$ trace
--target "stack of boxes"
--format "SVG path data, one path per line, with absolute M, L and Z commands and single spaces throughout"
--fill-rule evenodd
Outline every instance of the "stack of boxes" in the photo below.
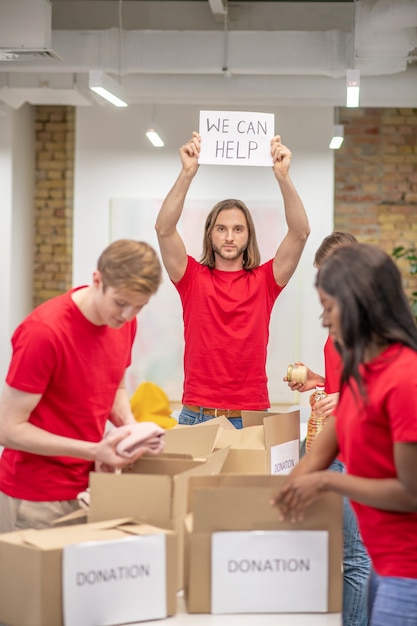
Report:
M 90 477 L 90 508 L 62 521 L 64 526 L 46 530 L 30 530 L 0 535 L 0 622 L 22 626 L 89 626 L 102 622 L 102 611 L 106 610 L 109 625 L 163 618 L 176 613 L 176 592 L 183 589 L 189 613 L 342 612 L 342 499 L 328 494 L 307 510 L 303 523 L 278 522 L 278 511 L 269 504 L 299 459 L 300 420 L 298 411 L 287 413 L 242 412 L 244 429 L 236 430 L 225 417 L 191 427 L 179 426 L 166 431 L 166 452 L 156 457 L 141 457 L 131 469 L 120 474 L 92 473 Z M 129 554 L 146 554 L 143 572 L 139 567 L 140 557 L 120 561 L 125 545 Z M 133 607 L 117 601 L 117 593 L 134 598 Z M 91 606 L 79 616 L 74 606 Z M 81 570 L 91 572 L 91 579 L 79 574 Z M 102 603 L 95 596 L 101 589 L 104 594 Z M 89 567 L 83 562 L 93 558 Z M 156 572 L 159 585 L 153 583 Z M 131 584 L 137 591 L 130 594 Z M 116 609 L 110 611 L 108 602 Z

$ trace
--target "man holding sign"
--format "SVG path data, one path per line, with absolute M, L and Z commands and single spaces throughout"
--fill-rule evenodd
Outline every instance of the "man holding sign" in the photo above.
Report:
M 310 232 L 308 220 L 301 200 L 289 175 L 291 151 L 281 143 L 280 135 L 274 136 L 270 142 L 271 165 L 283 197 L 288 230 L 273 259 L 262 264 L 251 213 L 243 202 L 235 199 L 224 200 L 216 204 L 207 217 L 204 230 L 203 253 L 200 262 L 188 255 L 183 241 L 177 229 L 188 190 L 199 168 L 199 159 L 202 141 L 199 133 L 193 132 L 191 139 L 179 149 L 182 166 L 179 176 L 162 205 L 155 224 L 164 265 L 181 298 L 183 309 L 185 344 L 183 406 L 179 419 L 179 424 L 196 424 L 224 414 L 238 428 L 242 426 L 241 410 L 266 410 L 270 405 L 267 386 L 266 363 L 270 316 L 276 299 L 295 271 Z

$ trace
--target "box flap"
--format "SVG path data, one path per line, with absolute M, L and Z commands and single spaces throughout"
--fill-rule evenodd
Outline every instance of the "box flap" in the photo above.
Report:
M 22 542 L 26 544 L 43 550 L 47 549 L 57 549 L 69 544 L 96 540 L 121 538 L 125 535 L 122 529 L 123 524 L 130 522 L 132 518 L 121 518 L 88 524 L 84 524 L 36 530 L 34 529 L 28 529 L 22 533 Z
M 300 410 L 296 410 L 291 412 L 278 414 L 268 414 L 264 419 L 265 442 L 267 448 L 285 442 L 300 439 Z
M 137 522 L 130 522 L 120 526 L 120 530 L 127 535 L 131 535 L 144 536 L 152 534 L 161 533 L 175 535 L 175 531 L 166 528 L 162 528 L 154 525 Z
M 210 475 L 219 473 L 221 470 L 227 457 L 229 449 L 225 448 L 214 451 L 211 455 L 206 458 L 200 459 L 198 464 L 179 474 L 174 478 L 178 478 L 183 476 L 188 477 L 194 475 Z
M 216 440 L 219 434 L 220 426 L 217 424 L 211 424 L 211 420 L 208 425 L 203 429 L 197 428 L 193 426 L 178 426 L 168 430 L 165 433 L 165 453 L 187 453 L 194 457 L 203 457 L 207 456 L 213 452 Z
M 174 518 L 181 517 L 189 510 L 189 492 L 188 488 L 189 480 L 192 476 L 204 475 L 205 476 L 216 475 L 221 471 L 230 449 L 226 448 L 216 451 L 206 459 L 206 462 L 198 467 L 196 467 L 175 477 L 175 498 L 173 504 L 173 509 L 172 514 Z
M 205 462 L 205 458 L 196 458 L 191 455 L 181 454 L 161 454 L 157 456 L 141 457 L 130 468 L 123 470 L 122 475 L 130 475 L 134 474 L 139 475 L 161 475 L 171 477 L 200 465 Z
M 264 418 L 273 415 L 279 415 L 275 412 L 263 411 L 254 411 L 242 410 L 241 415 L 242 413 L 242 424 L 244 428 L 254 426 L 262 426 L 264 423 Z
M 88 515 L 87 510 L 80 508 L 60 518 L 56 519 L 53 523 L 53 527 L 63 526 L 66 525 L 75 524 L 86 523 Z
M 229 449 L 227 458 L 222 468 L 221 472 L 227 474 L 249 474 L 261 475 L 270 474 L 270 458 L 268 461 L 266 450 L 260 450 Z
M 217 425 L 224 429 L 229 430 L 236 430 L 235 426 L 223 415 L 221 416 L 215 417 L 209 420 L 193 425 L 193 428 L 198 427 L 205 427 L 208 425 Z
M 265 450 L 265 446 L 264 427 L 263 426 L 253 426 L 249 428 L 237 429 L 233 431 L 224 429 L 216 443 L 216 448 L 230 447 L 232 449 L 242 449 Z

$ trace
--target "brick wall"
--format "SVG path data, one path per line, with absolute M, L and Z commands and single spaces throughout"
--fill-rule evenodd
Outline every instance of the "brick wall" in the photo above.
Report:
M 37 106 L 35 119 L 36 149 L 35 193 L 34 206 L 35 213 L 34 254 L 34 306 L 54 296 L 65 292 L 72 283 L 73 198 L 74 148 L 74 136 L 75 108 L 66 106 Z
M 378 245 L 391 254 L 394 247 L 403 246 L 407 248 L 417 246 L 417 109 L 377 108 L 360 108 L 356 109 L 340 108 L 338 112 L 339 123 L 344 125 L 345 139 L 341 149 L 335 152 L 335 212 L 334 217 L 335 229 L 351 231 L 359 240 Z M 404 286 L 408 294 L 417 290 L 417 276 L 411 276 L 408 262 L 401 259 L 398 263 L 404 278 Z

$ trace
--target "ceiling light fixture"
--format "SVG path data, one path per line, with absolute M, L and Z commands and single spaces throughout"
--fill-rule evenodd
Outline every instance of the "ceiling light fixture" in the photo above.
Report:
M 96 93 L 117 107 L 127 107 L 128 105 L 126 101 L 127 97 L 125 90 L 120 83 L 116 81 L 107 74 L 101 70 L 90 70 L 89 75 L 89 88 Z
M 344 139 L 344 127 L 343 125 L 335 124 L 333 127 L 333 136 L 329 144 L 329 148 L 334 150 L 338 149 L 342 146 Z
M 227 4 L 227 0 L 208 0 L 210 8 L 213 14 L 222 16 L 225 15 L 225 14 L 227 10 L 226 6 Z
M 163 147 L 164 145 L 164 141 L 163 141 L 154 125 L 150 125 L 146 131 L 146 135 L 148 139 L 152 144 L 155 147 Z
M 346 80 L 347 92 L 346 107 L 353 108 L 357 108 L 359 105 L 360 78 L 360 73 L 359 69 L 348 69 L 346 72 Z

